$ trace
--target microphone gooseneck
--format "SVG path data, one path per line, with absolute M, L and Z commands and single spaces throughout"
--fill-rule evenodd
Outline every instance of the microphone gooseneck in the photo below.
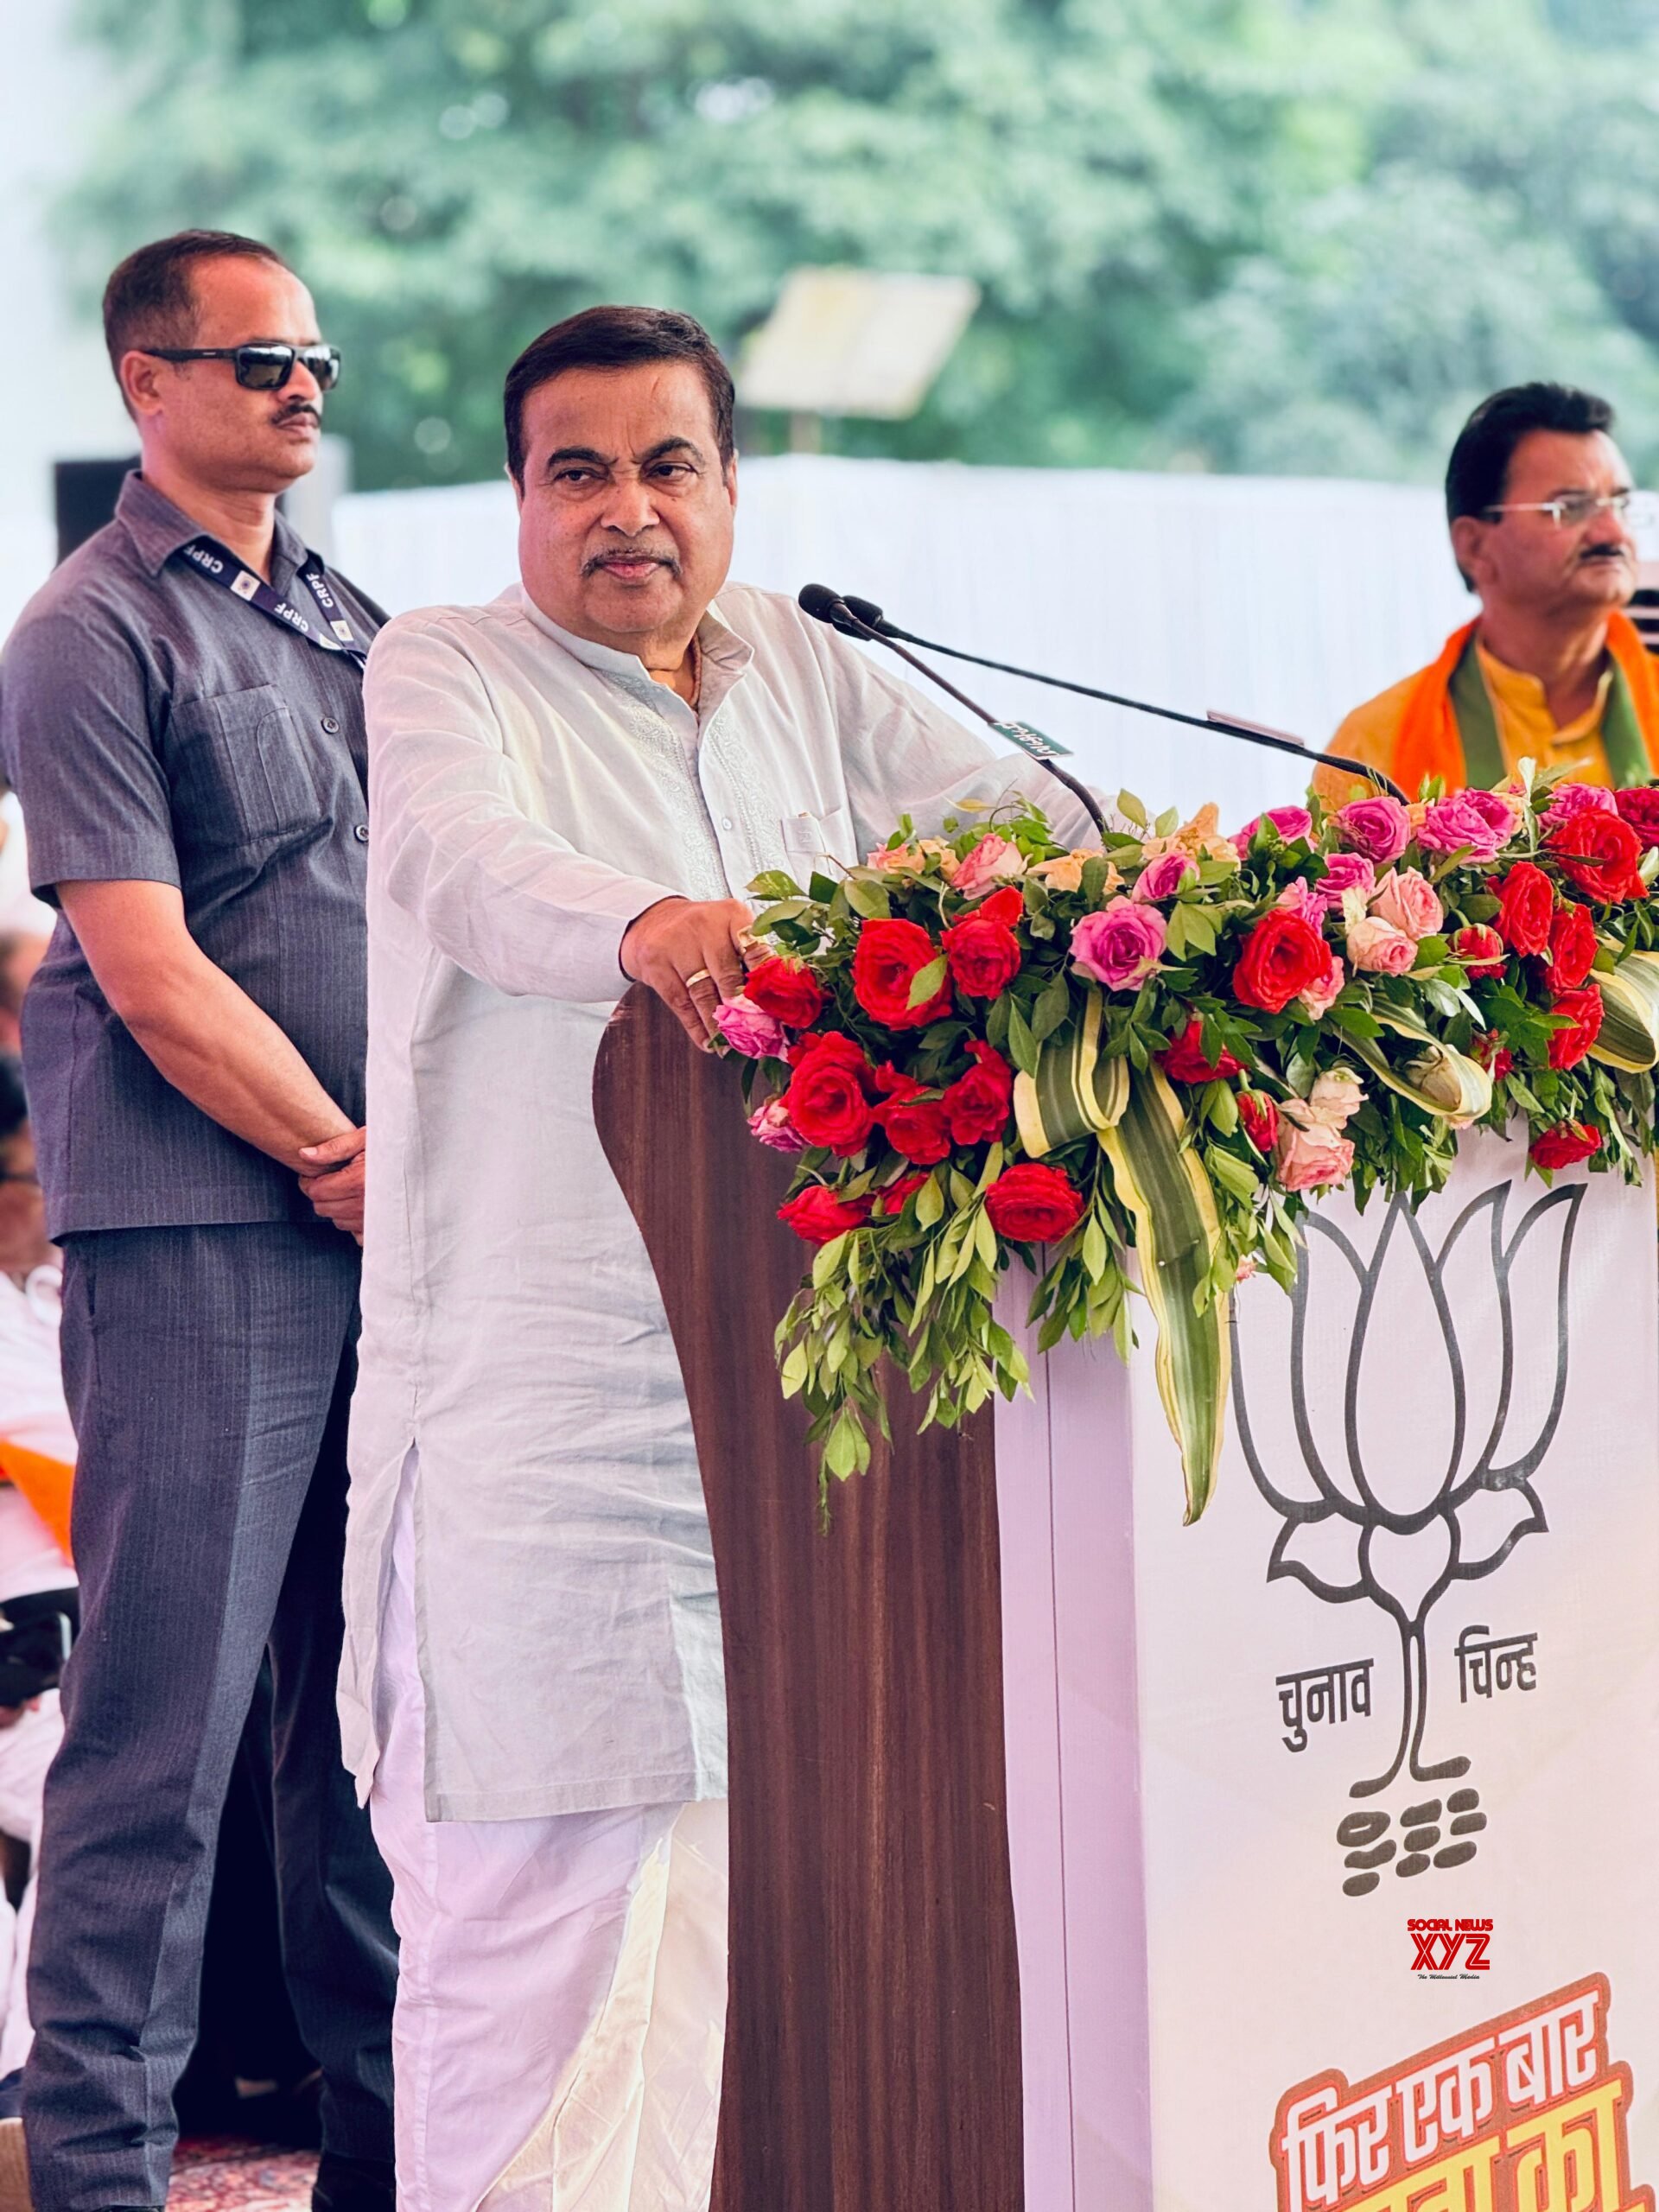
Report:
M 897 652 L 901 643 L 1098 701 L 1208 731 L 1223 733 L 1268 749 L 1287 752 L 1308 762 L 1307 749 L 1292 739 L 1219 716 L 1200 716 L 988 658 L 919 637 L 889 621 L 877 604 L 847 594 L 836 601 L 861 627 L 836 620 L 835 626 L 852 635 L 874 635 Z M 1313 758 L 1326 766 L 1349 771 L 1388 791 L 1402 803 L 1408 803 L 1406 792 L 1383 772 L 1351 758 L 1328 752 Z
M 908 650 L 906 645 L 861 618 L 844 598 L 823 585 L 810 583 L 800 589 L 797 601 L 808 615 L 852 637 L 886 645 L 898 657 L 972 713 L 998 734 L 1008 734 L 1007 725 Z M 1103 840 L 1105 823 L 1096 800 L 1084 785 L 1048 758 L 1034 753 L 1040 765 L 1079 801 Z

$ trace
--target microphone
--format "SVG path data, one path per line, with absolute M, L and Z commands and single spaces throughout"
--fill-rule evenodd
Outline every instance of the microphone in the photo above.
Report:
M 1381 770 L 1332 752 L 1313 757 L 1294 738 L 1214 714 L 1202 718 L 1157 704 L 993 659 L 918 636 L 889 621 L 877 604 L 851 594 L 836 595 L 812 585 L 806 588 L 832 601 L 844 620 L 826 613 L 817 616 L 851 636 L 878 639 L 897 652 L 902 643 L 1108 703 L 1207 730 L 1221 732 L 1266 748 L 1291 753 L 1306 762 L 1314 760 L 1357 774 L 1407 804 L 1406 792 Z M 804 591 L 800 602 L 808 613 L 817 613 L 817 606 L 808 607 Z
M 1097 803 L 1084 785 L 1057 765 L 1054 755 L 1066 749 L 1027 725 L 1001 721 L 907 650 L 906 646 L 859 617 L 846 600 L 822 584 L 809 583 L 798 594 L 798 603 L 808 615 L 852 637 L 884 643 L 904 661 L 975 715 L 995 734 L 1013 742 L 1040 765 L 1078 799 L 1103 841 L 1106 827 Z

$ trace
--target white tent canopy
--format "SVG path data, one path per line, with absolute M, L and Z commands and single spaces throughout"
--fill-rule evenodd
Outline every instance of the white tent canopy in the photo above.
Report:
M 1431 658 L 1447 632 L 1475 611 L 1450 561 L 1439 493 L 1429 488 L 1334 480 L 993 468 L 793 455 L 743 464 L 734 575 L 791 594 L 810 580 L 861 594 L 919 633 L 1199 714 L 1212 707 L 1325 744 L 1344 711 Z M 1127 783 L 1154 806 L 1217 799 L 1227 823 L 1294 796 L 1305 781 L 1294 760 L 954 664 L 940 664 L 996 714 L 1028 720 L 1073 747 L 1084 774 L 1109 790 Z M 516 574 L 511 490 L 504 484 L 351 496 L 335 510 L 335 550 L 342 568 L 393 608 L 490 598 Z

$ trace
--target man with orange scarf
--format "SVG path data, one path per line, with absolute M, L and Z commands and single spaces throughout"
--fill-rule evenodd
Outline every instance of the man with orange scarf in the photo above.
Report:
M 1338 728 L 1330 748 L 1382 769 L 1414 798 L 1425 777 L 1440 777 L 1448 789 L 1496 786 L 1526 758 L 1577 781 L 1618 787 L 1646 782 L 1659 771 L 1659 673 L 1624 610 L 1637 582 L 1630 472 L 1611 435 L 1614 410 L 1603 398 L 1556 384 L 1535 383 L 1499 391 L 1478 406 L 1457 440 L 1448 466 L 1445 488 L 1452 552 L 1466 586 L 1480 598 L 1479 617 L 1453 634 L 1435 661 L 1352 711 Z M 1328 798 L 1348 798 L 1355 780 L 1344 772 L 1324 767 L 1315 780 Z

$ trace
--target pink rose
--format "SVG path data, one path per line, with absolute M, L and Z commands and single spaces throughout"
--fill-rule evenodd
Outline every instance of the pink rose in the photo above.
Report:
M 1314 888 L 1327 912 L 1334 912 L 1341 908 L 1344 893 L 1353 889 L 1369 895 L 1376 887 L 1376 870 L 1371 860 L 1356 851 L 1342 851 L 1327 856 L 1325 874 Z
M 807 1148 L 806 1141 L 792 1122 L 781 1096 L 766 1100 L 748 1119 L 748 1127 L 751 1134 L 762 1144 L 783 1153 L 797 1154 Z
M 1369 902 L 1370 913 L 1392 924 L 1415 942 L 1440 931 L 1445 921 L 1444 906 L 1427 880 L 1416 869 L 1389 869 Z
M 1073 964 L 1082 972 L 1112 989 L 1136 988 L 1158 963 L 1165 947 L 1166 933 L 1164 918 L 1155 907 L 1119 895 L 1104 910 L 1085 915 L 1073 931 L 1071 950 Z
M 1277 907 L 1295 914 L 1306 921 L 1316 931 L 1320 930 L 1328 908 L 1318 888 L 1301 878 L 1294 878 L 1283 887 L 1275 902 Z
M 1386 866 L 1400 857 L 1410 840 L 1411 824 L 1408 809 L 1391 796 L 1379 794 L 1373 798 L 1355 801 L 1339 809 L 1335 817 L 1338 834 L 1345 845 L 1377 866 Z
M 984 836 L 960 862 L 952 879 L 953 887 L 963 899 L 975 899 L 986 895 L 1000 883 L 1020 879 L 1025 874 L 1026 860 L 1016 846 L 993 831 Z
M 1301 994 L 1297 1002 L 1306 1019 L 1311 1022 L 1321 1020 L 1339 995 L 1346 981 L 1344 964 L 1341 957 L 1332 955 L 1327 978 L 1311 986 Z
M 1262 816 L 1254 818 L 1235 835 L 1232 842 L 1241 849 L 1248 846 L 1262 822 L 1265 822 L 1274 828 L 1281 840 L 1287 844 L 1310 838 L 1313 828 L 1312 815 L 1306 809 L 1297 806 L 1284 806 L 1266 810 Z
M 1354 1156 L 1354 1144 L 1322 1123 L 1307 1129 L 1282 1116 L 1274 1154 L 1274 1173 L 1281 1188 L 1293 1192 L 1321 1189 L 1342 1184 L 1351 1172 Z
M 1197 879 L 1197 865 L 1186 855 L 1175 850 L 1161 855 L 1149 861 L 1128 894 L 1132 899 L 1144 903 L 1172 899 L 1188 881 Z
M 769 1057 L 784 1058 L 790 1040 L 783 1025 L 753 1003 L 746 995 L 741 995 L 720 1005 L 715 1015 L 715 1026 L 724 1042 L 738 1053 L 751 1058 Z
M 1468 848 L 1468 859 L 1484 862 L 1495 857 L 1513 834 L 1516 817 L 1510 802 L 1499 794 L 1470 789 L 1433 802 L 1427 808 L 1417 836 L 1425 851 L 1446 854 Z
M 1392 923 L 1380 917 L 1369 915 L 1348 927 L 1345 942 L 1348 955 L 1357 970 L 1392 975 L 1405 974 L 1414 967 L 1416 957 L 1416 941 Z
M 1563 782 L 1553 789 L 1543 817 L 1552 826 L 1573 818 L 1584 812 L 1599 810 L 1618 811 L 1615 795 L 1611 789 L 1575 782 Z

